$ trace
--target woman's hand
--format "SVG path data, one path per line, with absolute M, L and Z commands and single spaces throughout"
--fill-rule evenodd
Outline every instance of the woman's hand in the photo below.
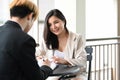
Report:
M 59 64 L 64 64 L 69 65 L 70 63 L 66 60 L 64 58 L 60 58 L 55 56 L 53 57 L 52 58 L 54 63 Z

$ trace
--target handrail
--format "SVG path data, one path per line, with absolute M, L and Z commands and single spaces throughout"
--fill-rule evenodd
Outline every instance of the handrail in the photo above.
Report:
M 120 39 L 120 36 L 116 36 L 118 37 L 114 37 L 102 38 L 98 38 L 86 39 L 86 41 L 94 41 L 107 40 L 111 40 L 116 39 Z
M 118 75 L 119 71 L 119 67 L 120 65 L 118 65 L 119 63 L 120 58 L 119 60 L 119 58 L 120 54 L 119 56 L 120 50 L 119 51 L 120 47 L 120 36 L 115 36 L 117 37 L 112 37 L 100 38 L 96 38 L 86 39 L 86 46 L 91 46 L 93 49 L 93 53 L 92 68 L 91 72 L 92 70 L 91 78 L 97 80 L 97 79 L 102 80 L 104 79 L 109 80 L 114 80 L 112 79 L 116 80 L 119 74 Z
M 116 43 L 110 43 L 106 44 L 106 43 L 101 44 L 97 44 L 85 45 L 88 46 L 100 46 L 109 45 L 113 45 L 120 44 L 120 42 L 114 42 Z

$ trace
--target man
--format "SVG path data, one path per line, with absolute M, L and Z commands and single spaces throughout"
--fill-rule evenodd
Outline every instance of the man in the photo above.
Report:
M 10 15 L 11 19 L 6 22 L 3 26 L 0 26 L 0 80 L 44 80 L 52 73 L 52 69 L 49 67 L 50 63 L 48 60 L 43 61 L 43 66 L 39 67 L 36 60 L 35 55 L 35 46 L 36 48 L 35 40 L 30 36 L 27 33 L 30 29 L 32 26 L 38 15 L 38 9 L 34 3 L 33 3 L 29 0 L 13 0 L 10 5 Z

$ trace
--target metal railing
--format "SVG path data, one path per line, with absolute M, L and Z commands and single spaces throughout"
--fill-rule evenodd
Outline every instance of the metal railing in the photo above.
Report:
M 117 64 L 119 60 L 118 58 L 119 54 L 119 50 L 120 44 L 119 39 L 120 41 L 120 37 L 112 37 L 108 38 L 102 38 L 90 39 L 86 39 L 86 46 L 91 46 L 93 49 L 93 54 L 92 54 L 93 56 L 91 70 L 91 80 L 117 80 L 117 76 L 118 77 L 117 75 L 119 70 L 118 71 L 118 66 Z

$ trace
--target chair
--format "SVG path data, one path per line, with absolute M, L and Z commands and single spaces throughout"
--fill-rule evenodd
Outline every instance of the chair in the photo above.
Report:
M 91 64 L 92 58 L 93 48 L 90 46 L 86 46 L 85 51 L 86 49 L 87 55 L 88 67 L 88 80 L 90 80 L 91 72 Z

